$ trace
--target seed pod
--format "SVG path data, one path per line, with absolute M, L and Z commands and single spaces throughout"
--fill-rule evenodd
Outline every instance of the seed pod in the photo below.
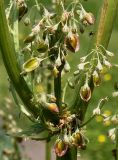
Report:
M 59 110 L 57 105 L 55 104 L 57 103 L 45 103 L 45 107 L 51 111 L 57 113 L 59 113 Z
M 65 72 L 69 72 L 70 70 L 70 66 L 68 62 L 66 61 L 64 66 L 64 70 Z
M 77 147 L 82 145 L 82 136 L 80 132 L 76 132 L 72 134 L 72 139 L 71 137 L 72 141 L 72 144 L 76 146 L 77 146 Z
M 99 59 L 96 67 L 100 72 L 101 74 L 103 71 L 103 66 L 100 61 Z
M 48 50 L 48 46 L 45 42 L 41 42 L 37 44 L 37 48 L 38 52 L 43 53 L 47 51 Z
M 68 149 L 68 145 L 63 141 L 65 140 L 60 139 L 59 138 L 56 142 L 54 147 L 56 155 L 59 157 L 61 157 L 65 155 Z
M 30 72 L 34 70 L 39 67 L 40 63 L 40 62 L 43 60 L 36 57 L 34 57 L 30 59 L 23 64 L 23 70 L 26 72 Z
M 87 24 L 92 25 L 95 23 L 95 18 L 93 14 L 89 12 L 88 14 L 87 12 L 83 18 L 84 19 L 82 20 L 87 22 Z
M 31 43 L 35 38 L 35 36 L 32 32 L 31 34 L 27 36 L 24 40 L 24 43 Z
M 103 61 L 103 62 L 106 67 L 111 68 L 112 66 L 110 62 L 106 60 Z
M 101 83 L 101 77 L 97 71 L 95 70 L 93 73 L 93 80 L 94 86 L 99 86 Z
M 83 101 L 88 102 L 90 100 L 91 96 L 91 90 L 87 83 L 86 83 L 81 87 L 80 92 L 80 96 Z
M 107 50 L 106 53 L 109 57 L 113 57 L 114 55 L 115 54 Z
M 62 29 L 62 30 L 64 33 L 68 33 L 69 32 L 69 28 L 66 23 Z
M 19 16 L 19 22 L 21 20 L 23 16 L 27 13 L 28 9 L 26 4 L 24 0 L 17 0 L 16 2 L 18 6 Z
M 54 95 L 48 94 L 47 93 L 47 97 L 49 101 L 50 102 L 51 102 L 55 103 L 56 101 L 56 97 Z
M 52 74 L 53 72 L 54 77 L 58 77 L 57 76 L 59 72 L 57 68 L 56 69 L 56 65 L 53 69 Z
M 60 54 L 59 54 L 55 62 L 55 64 L 57 67 L 61 66 L 62 63 Z
M 80 47 L 79 39 L 77 34 L 71 33 L 65 38 L 65 42 L 67 49 L 71 50 L 70 51 L 75 53 L 75 52 L 79 51 Z

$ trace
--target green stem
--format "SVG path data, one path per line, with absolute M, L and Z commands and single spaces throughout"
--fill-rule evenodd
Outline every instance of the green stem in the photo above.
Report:
M 61 97 L 61 72 L 60 70 L 57 76 L 57 77 L 54 78 L 54 89 L 56 100 L 57 105 L 60 109 L 61 105 L 61 100 L 62 102 Z
M 77 151 L 76 147 L 72 147 L 74 148 L 68 149 L 68 150 L 66 154 L 67 155 L 65 155 L 62 157 L 57 157 L 56 160 L 77 160 Z
M 109 42 L 113 27 L 115 17 L 117 10 L 118 4 L 118 0 L 104 0 L 101 8 L 99 16 L 98 16 L 96 24 L 94 34 L 95 32 L 95 34 L 91 43 L 91 48 L 90 46 L 89 51 L 94 48 L 99 44 L 103 45 L 106 49 L 107 47 Z M 80 89 L 83 84 L 84 80 L 84 77 L 82 77 L 80 85 L 76 88 L 73 100 L 71 106 L 73 110 L 74 108 L 76 113 L 79 109 L 80 119 L 82 121 L 83 121 L 86 113 L 87 108 L 89 103 L 87 102 L 83 102 L 80 97 L 79 93 Z M 93 88 L 92 78 L 90 81 L 91 90 L 93 91 L 94 87 Z
M 46 150 L 45 156 L 46 154 L 46 158 L 45 159 L 47 160 L 51 160 L 51 141 L 46 141 L 46 149 L 45 152 Z
M 29 89 L 24 79 L 20 74 L 21 71 L 20 70 L 17 63 L 17 57 L 15 55 L 15 51 L 13 42 L 11 38 L 11 36 L 9 32 L 6 18 L 5 14 L 5 10 L 4 1 L 2 0 L 0 0 L 0 48 L 2 55 L 5 66 L 9 76 L 19 96 L 23 102 L 29 112 L 35 117 L 39 116 L 38 115 L 38 109 L 37 109 L 32 101 L 33 95 L 31 91 Z
M 51 160 L 51 139 L 47 139 L 49 140 L 46 140 L 45 149 L 45 160 Z M 50 76 L 48 76 L 47 81 L 47 93 L 50 94 L 51 94 L 52 90 L 52 86 L 51 83 L 52 77 Z

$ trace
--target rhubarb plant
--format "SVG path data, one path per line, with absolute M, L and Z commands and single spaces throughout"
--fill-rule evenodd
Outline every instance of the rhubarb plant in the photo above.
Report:
M 37 0 L 34 1 L 34 5 L 30 7 L 28 5 L 29 1 L 21 0 L 10 0 L 8 8 L 5 10 L 4 1 L 0 0 L 0 48 L 5 66 L 9 76 L 11 89 L 11 92 L 17 105 L 20 109 L 33 123 L 33 125 L 25 130 L 13 133 L 7 133 L 15 137 L 30 138 L 38 141 L 41 140 L 45 140 L 47 144 L 47 154 L 46 159 L 50 160 L 50 141 L 55 138 L 54 148 L 57 160 L 76 160 L 78 152 L 81 154 L 81 150 L 85 150 L 89 141 L 89 137 L 86 137 L 85 130 L 85 126 L 97 115 L 102 115 L 102 108 L 109 98 L 105 97 L 100 99 L 90 118 L 85 122 L 85 117 L 93 92 L 98 86 L 102 85 L 102 78 L 105 68 L 109 70 L 113 65 L 110 59 L 115 55 L 107 49 L 112 31 L 118 4 L 118 0 L 105 0 L 101 1 L 101 5 L 98 17 L 95 16 L 83 6 L 83 1 L 77 0 L 73 1 L 59 0 L 52 1 L 52 8 L 48 8 Z M 81 41 L 80 37 L 89 26 L 93 26 L 94 30 L 90 34 L 92 37 L 88 50 L 85 56 L 81 57 L 79 55 L 81 45 Z M 78 64 L 75 71 L 71 74 L 71 65 L 68 61 L 68 56 L 78 54 Z M 117 127 L 109 131 L 109 136 L 116 142 L 115 159 L 118 160 Z M 29 34 L 23 36 L 22 43 L 19 39 L 21 33 L 20 32 L 19 25 L 26 25 Z M 71 76 L 66 79 L 66 83 L 62 84 L 63 75 L 67 74 L 69 71 Z M 71 103 L 67 95 L 68 91 L 73 92 Z M 37 16 L 32 20 L 31 16 L 35 11 Z M 89 0 L 85 3 L 89 6 Z

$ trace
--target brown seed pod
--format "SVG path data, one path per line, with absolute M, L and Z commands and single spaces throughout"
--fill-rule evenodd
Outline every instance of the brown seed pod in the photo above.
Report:
M 27 13 L 28 9 L 26 4 L 24 0 L 16 0 L 17 6 L 18 4 L 19 17 L 19 22 L 21 20 L 23 16 Z
M 68 145 L 63 141 L 65 140 L 59 139 L 58 139 L 55 144 L 54 148 L 55 152 L 58 157 L 61 157 L 65 155 L 68 149 Z
M 71 33 L 65 38 L 65 42 L 67 49 L 71 50 L 70 51 L 75 53 L 75 52 L 79 51 L 80 48 L 80 44 L 78 35 L 73 33 Z
M 59 113 L 59 110 L 57 105 L 55 104 L 57 103 L 46 103 L 46 105 L 47 109 L 48 109 L 53 112 L 58 113 Z
M 81 87 L 80 92 L 80 96 L 83 101 L 88 102 L 90 100 L 91 96 L 91 90 L 87 83 Z
M 72 141 L 73 145 L 77 146 L 77 147 L 82 145 L 82 141 L 83 142 L 81 133 L 78 131 L 72 134 Z

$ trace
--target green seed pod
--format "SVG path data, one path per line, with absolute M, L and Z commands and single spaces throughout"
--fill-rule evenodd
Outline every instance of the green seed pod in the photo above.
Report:
M 43 60 L 36 57 L 34 57 L 30 59 L 23 64 L 23 70 L 26 72 L 30 72 L 34 70 L 39 67 L 40 63 L 40 62 Z
M 83 101 L 88 102 L 90 100 L 91 96 L 91 90 L 87 83 L 86 83 L 81 87 L 80 92 L 80 96 Z
M 101 83 L 101 77 L 99 73 L 95 70 L 93 73 L 93 80 L 94 86 L 99 86 Z
M 56 141 L 54 148 L 55 152 L 58 157 L 61 157 L 65 155 L 68 149 L 68 145 L 63 141 L 65 140 L 59 139 L 57 140 Z

